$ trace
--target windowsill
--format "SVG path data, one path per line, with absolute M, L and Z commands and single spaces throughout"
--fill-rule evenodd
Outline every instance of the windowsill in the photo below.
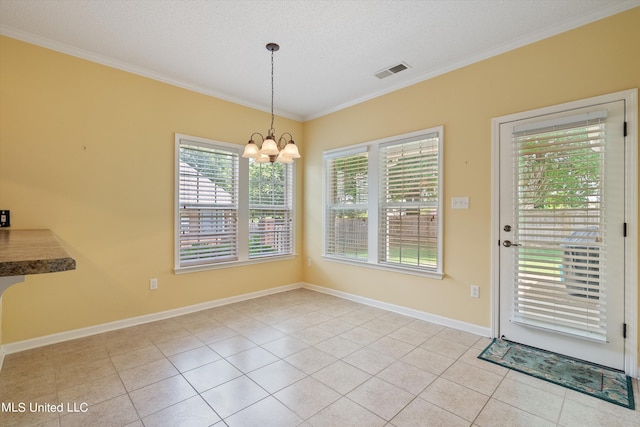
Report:
M 444 278 L 444 273 L 429 271 L 420 271 L 408 268 L 397 267 L 380 264 L 373 264 L 362 261 L 352 261 L 352 260 L 336 258 L 323 255 L 323 259 L 327 261 L 350 265 L 387 271 L 398 273 L 430 278 L 440 280 Z
M 174 267 L 174 274 L 184 274 L 193 272 L 197 272 L 229 268 L 240 267 L 258 264 L 291 260 L 296 258 L 298 254 L 293 254 L 289 255 L 284 255 L 264 257 L 247 260 L 223 262 L 203 265 L 197 265 L 186 267 Z

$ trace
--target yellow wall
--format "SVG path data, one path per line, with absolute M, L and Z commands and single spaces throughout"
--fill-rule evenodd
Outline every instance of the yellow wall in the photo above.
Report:
M 13 228 L 52 228 L 78 262 L 77 271 L 27 277 L 27 282 L 12 286 L 3 296 L 3 344 L 302 281 L 360 295 L 487 327 L 490 323 L 490 271 L 491 121 L 493 117 L 640 86 L 640 58 L 637 43 L 640 38 L 640 7 L 627 12 L 481 62 L 303 124 L 278 118 L 277 128 L 290 130 L 302 144 L 303 159 L 297 171 L 299 209 L 297 243 L 301 256 L 291 261 L 180 275 L 173 274 L 173 156 L 174 132 L 243 144 L 251 129 L 263 129 L 268 120 L 267 114 L 4 37 L 0 37 L 0 207 L 12 210 Z M 386 137 L 444 124 L 445 187 L 444 280 L 437 280 L 328 262 L 321 258 L 322 188 L 322 152 L 327 149 Z M 450 210 L 450 197 L 470 196 L 471 206 L 469 210 Z M 481 285 L 481 298 L 469 298 L 470 284 Z M 159 278 L 159 290 L 148 291 L 148 278 Z
M 640 7 L 627 12 L 457 70 L 318 119 L 305 123 L 305 194 L 322 194 L 322 152 L 328 149 L 382 138 L 440 125 L 444 126 L 444 280 L 438 280 L 330 262 L 322 259 L 322 200 L 318 197 L 305 197 L 304 239 L 305 257 L 311 258 L 311 267 L 304 267 L 304 281 L 315 284 L 487 327 L 491 324 L 491 276 L 491 118 L 622 90 L 640 87 L 640 59 L 638 43 L 640 39 Z M 452 210 L 450 199 L 457 196 L 470 196 L 470 210 Z M 470 284 L 480 285 L 480 299 L 470 299 Z
M 281 262 L 178 275 L 173 274 L 174 162 L 174 132 L 241 144 L 245 144 L 252 130 L 267 130 L 269 114 L 7 38 L 3 36 L 0 40 L 0 205 L 12 211 L 12 229 L 47 228 L 53 230 L 77 262 L 77 271 L 28 276 L 26 282 L 11 286 L 3 295 L 3 342 L 8 343 L 298 282 L 301 277 L 301 258 Z M 276 128 L 289 131 L 302 141 L 302 123 L 277 117 Z M 153 277 L 159 278 L 159 290 L 150 291 L 148 280 Z M 298 167 L 297 179 L 299 197 L 302 189 L 302 167 Z M 301 224 L 298 220 L 297 247 L 301 252 Z

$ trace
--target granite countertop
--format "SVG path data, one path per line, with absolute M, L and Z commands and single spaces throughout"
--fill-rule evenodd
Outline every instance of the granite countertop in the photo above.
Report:
M 0 277 L 48 273 L 72 270 L 76 269 L 76 263 L 61 245 L 52 231 L 44 229 L 26 230 L 20 230 L 0 229 Z

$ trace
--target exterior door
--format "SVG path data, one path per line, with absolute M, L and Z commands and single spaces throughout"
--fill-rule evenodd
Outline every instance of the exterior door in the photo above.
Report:
M 625 151 L 624 126 L 625 100 L 559 111 L 535 112 L 536 116 L 499 124 L 500 166 L 499 304 L 499 335 L 510 340 L 622 370 L 624 366 L 624 340 L 623 333 L 625 276 Z

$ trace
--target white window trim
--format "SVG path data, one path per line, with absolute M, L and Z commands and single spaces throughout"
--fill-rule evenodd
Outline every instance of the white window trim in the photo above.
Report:
M 444 166 L 443 155 L 444 126 L 435 127 L 412 132 L 325 151 L 323 155 L 322 179 L 323 183 L 322 248 L 322 258 L 328 261 L 413 275 L 432 278 L 441 280 L 444 276 L 443 267 L 443 250 L 444 197 L 443 188 Z M 438 266 L 436 271 L 427 271 L 409 267 L 387 265 L 378 263 L 378 250 L 379 176 L 379 147 L 385 143 L 398 142 L 402 140 L 433 133 L 438 133 L 439 137 L 438 146 L 438 169 L 439 173 L 438 192 L 438 211 L 440 217 L 438 223 L 438 243 L 437 248 Z M 326 159 L 356 154 L 366 151 L 368 155 L 368 211 L 368 257 L 367 261 L 345 258 L 327 254 L 326 229 L 326 222 L 327 216 L 325 211 L 328 194 L 326 168 L 324 163 Z
M 295 259 L 297 255 L 296 248 L 296 205 L 295 162 L 292 166 L 292 217 L 291 254 L 264 256 L 256 258 L 249 258 L 249 160 L 241 157 L 243 147 L 236 144 L 183 134 L 176 133 L 174 151 L 174 273 L 179 274 L 236 267 Z M 222 147 L 238 152 L 239 156 L 238 186 L 238 260 L 221 262 L 191 266 L 180 266 L 179 242 L 180 224 L 179 204 L 180 186 L 180 145 L 182 140 L 201 144 Z

